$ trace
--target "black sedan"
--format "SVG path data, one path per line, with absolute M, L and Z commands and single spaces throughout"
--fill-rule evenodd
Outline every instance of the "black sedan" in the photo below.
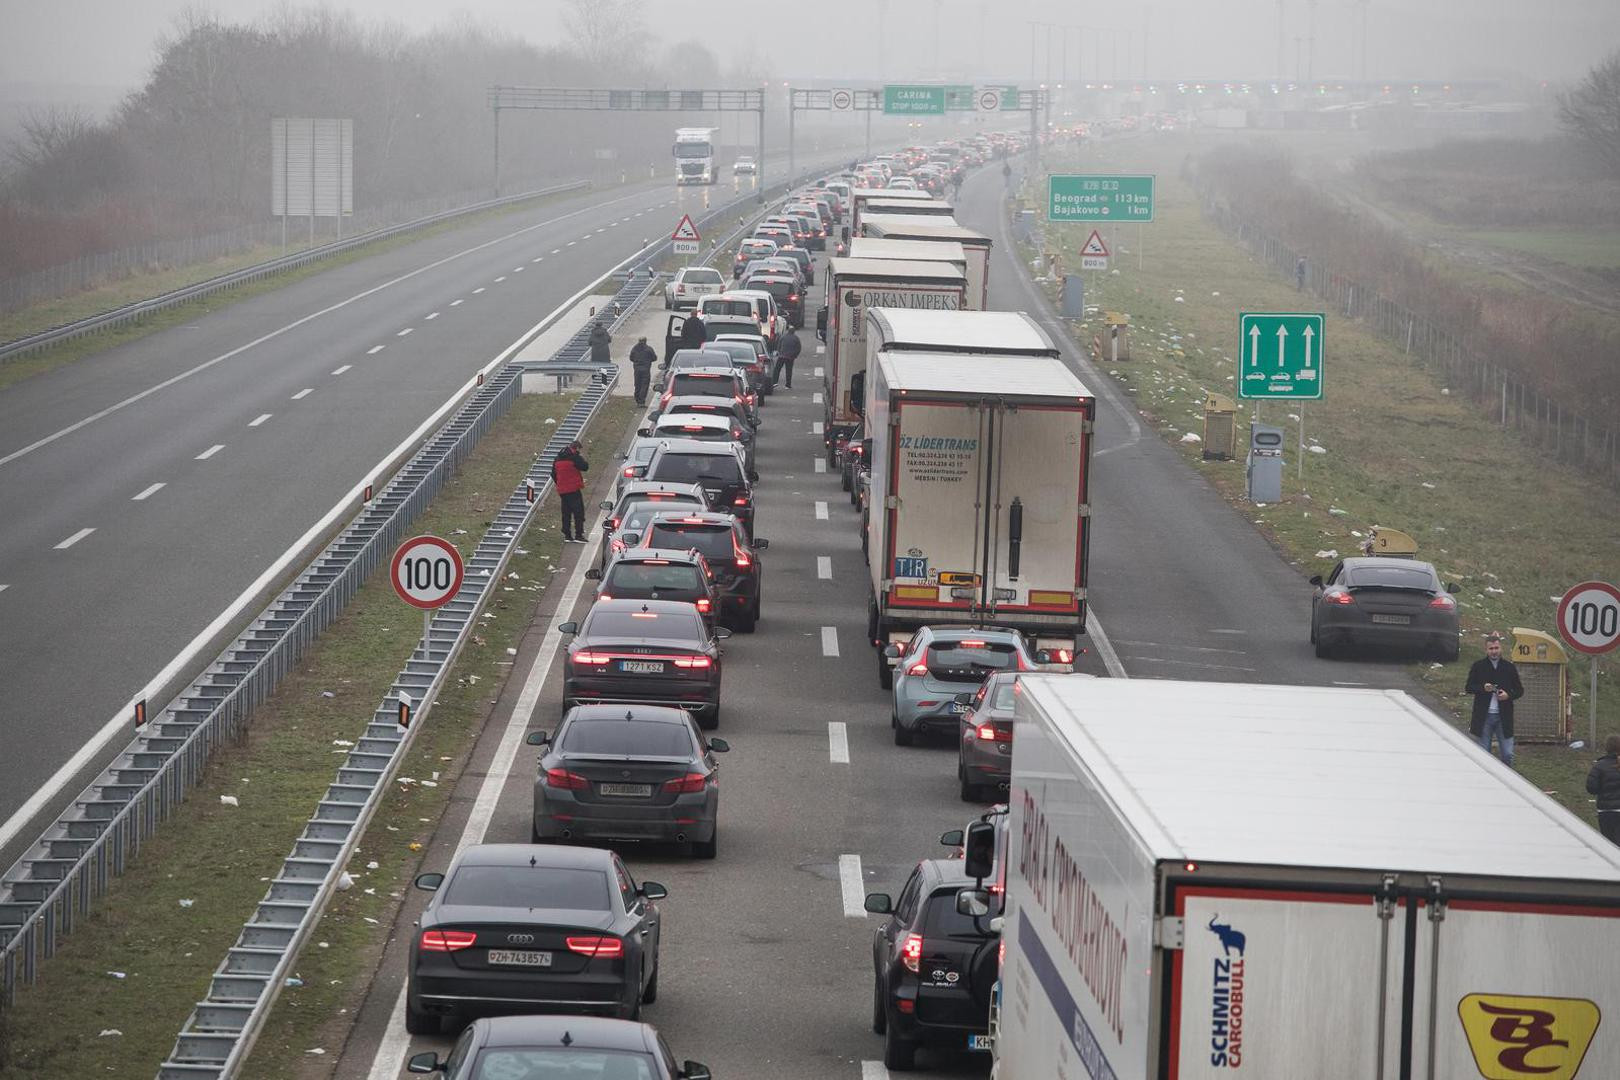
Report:
M 632 1019 L 657 996 L 660 914 L 654 902 L 668 894 L 662 885 L 652 882 L 636 883 L 618 855 L 601 849 L 492 844 L 471 846 L 456 857 L 445 873 L 418 874 L 415 886 L 433 893 L 412 943 L 406 1002 L 406 1028 L 411 1034 L 436 1034 L 445 1018 L 487 1014 L 550 1012 L 597 1014 Z
M 1311 619 L 1311 638 L 1317 657 L 1328 658 L 1339 646 L 1354 645 L 1390 646 L 1417 651 L 1449 663 L 1459 656 L 1459 618 L 1454 585 L 1443 586 L 1432 564 L 1413 559 L 1375 556 L 1343 559 L 1325 579 L 1319 575 L 1310 579 L 1314 589 Z
M 533 837 L 536 843 L 580 838 L 647 840 L 688 844 L 696 857 L 710 860 L 717 854 L 718 770 L 713 754 L 730 750 L 724 739 L 705 739 L 684 711 L 667 707 L 595 705 L 571 709 L 554 735 L 532 731 L 527 743 L 546 748 L 538 764 L 533 803 Z
M 477 1020 L 465 1029 L 443 1064 L 432 1051 L 412 1056 L 407 1067 L 412 1074 L 446 1073 L 447 1080 L 508 1080 L 512 1078 L 588 1076 L 600 1080 L 710 1080 L 709 1067 L 690 1060 L 677 1064 L 667 1044 L 650 1024 L 620 1020 L 572 1017 L 524 1016 Z
M 585 704 L 603 703 L 671 705 L 695 713 L 702 727 L 711 728 L 719 724 L 722 656 L 718 643 L 730 634 L 724 627 L 712 632 L 693 604 L 662 600 L 612 600 L 596 602 L 581 623 L 565 622 L 558 629 L 572 636 L 564 678 L 564 708 Z

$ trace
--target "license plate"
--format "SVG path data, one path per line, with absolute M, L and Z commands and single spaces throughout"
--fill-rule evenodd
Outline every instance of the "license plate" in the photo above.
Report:
M 552 966 L 552 956 L 551 952 L 523 950 L 490 950 L 488 954 L 488 962 L 493 965 L 505 965 L 546 968 Z
M 1371 619 L 1372 623 L 1395 625 L 1409 625 L 1412 618 L 1408 615 L 1372 614 Z
M 664 664 L 659 661 L 635 661 L 628 660 L 620 662 L 620 670 L 628 673 L 661 674 L 664 670 Z
M 967 1046 L 970 1051 L 989 1051 L 993 1048 L 989 1035 L 969 1035 Z
M 650 797 L 652 789 L 650 784 L 600 783 L 598 789 L 600 794 L 605 796 L 628 797 Z
M 952 708 L 952 712 L 958 715 L 964 715 L 970 711 L 971 705 L 967 703 L 953 703 Z

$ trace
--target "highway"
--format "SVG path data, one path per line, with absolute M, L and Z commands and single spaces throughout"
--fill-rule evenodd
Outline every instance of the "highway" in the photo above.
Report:
M 894 746 L 890 735 L 888 694 L 878 689 L 865 633 L 866 577 L 855 515 L 834 474 L 820 471 L 815 339 L 808 333 L 794 388 L 771 397 L 760 433 L 757 535 L 767 538 L 763 618 L 758 633 L 727 642 L 723 734 L 734 750 L 722 760 L 720 855 L 714 863 L 694 862 L 662 848 L 623 847 L 635 874 L 667 884 L 659 1001 L 643 1011 L 680 1057 L 704 1061 L 721 1077 L 881 1079 L 882 1040 L 871 1032 L 873 919 L 861 910 L 866 891 L 897 891 L 917 859 L 945 854 L 936 838 L 976 812 L 958 799 L 953 745 Z M 1093 611 L 1112 648 L 1095 633 L 1079 669 L 1098 675 L 1406 686 L 1399 667 L 1315 660 L 1306 639 L 1308 588 L 1238 513 L 1223 503 L 1155 434 L 1139 425 L 1125 398 L 1071 351 L 1069 359 L 1101 401 L 1094 483 Z M 464 769 L 447 817 L 422 855 L 422 870 L 443 870 L 460 843 L 528 841 L 535 753 L 520 741 L 529 729 L 555 727 L 560 698 L 556 624 L 584 610 L 579 570 L 594 563 L 595 547 L 566 551 L 565 588 L 544 599 L 492 721 Z M 448 1049 L 451 1037 L 410 1039 L 403 1031 L 402 995 L 408 943 L 424 894 L 410 893 L 333 1076 L 388 1080 L 401 1075 L 410 1052 Z M 964 187 L 957 218 L 996 237 L 990 306 L 1051 314 L 1019 274 L 997 215 L 1001 177 L 984 169 Z M 915 1076 L 983 1076 L 984 1058 L 924 1053 Z

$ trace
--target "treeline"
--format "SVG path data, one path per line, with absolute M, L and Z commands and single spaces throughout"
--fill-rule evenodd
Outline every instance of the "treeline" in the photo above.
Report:
M 1204 196 L 1227 207 L 1232 216 L 1264 229 L 1295 250 L 1305 252 L 1318 269 L 1325 269 L 1448 327 L 1478 355 L 1514 371 L 1523 382 L 1570 411 L 1609 426 L 1620 421 L 1620 320 L 1549 294 L 1499 288 L 1453 271 L 1439 256 L 1377 222 L 1344 207 L 1294 175 L 1288 157 L 1274 150 L 1225 147 L 1197 159 L 1194 179 Z
M 486 94 L 492 84 L 575 86 L 725 86 L 716 57 L 700 43 L 685 42 L 649 56 L 635 0 L 578 0 L 570 7 L 567 47 L 543 47 L 465 20 L 420 36 L 391 25 L 368 25 L 330 9 L 282 10 L 258 23 L 230 23 L 202 15 L 188 15 L 160 45 L 148 80 L 103 123 L 62 111 L 32 116 L 6 152 L 0 183 L 0 276 L 55 265 L 82 254 L 270 219 L 270 119 L 289 116 L 353 118 L 356 209 L 488 188 L 492 174 L 492 117 Z M 613 176 L 622 170 L 669 169 L 673 127 L 705 120 L 702 116 L 537 111 L 505 114 L 501 134 L 503 189 L 509 192 L 564 177 Z

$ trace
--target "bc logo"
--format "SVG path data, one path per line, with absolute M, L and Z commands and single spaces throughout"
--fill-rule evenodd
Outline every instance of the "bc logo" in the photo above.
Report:
M 1602 1016 L 1597 1005 L 1590 1000 L 1475 993 L 1464 996 L 1458 1004 L 1458 1013 L 1479 1073 L 1486 1080 L 1520 1080 L 1531 1076 L 1543 1080 L 1575 1080 Z

